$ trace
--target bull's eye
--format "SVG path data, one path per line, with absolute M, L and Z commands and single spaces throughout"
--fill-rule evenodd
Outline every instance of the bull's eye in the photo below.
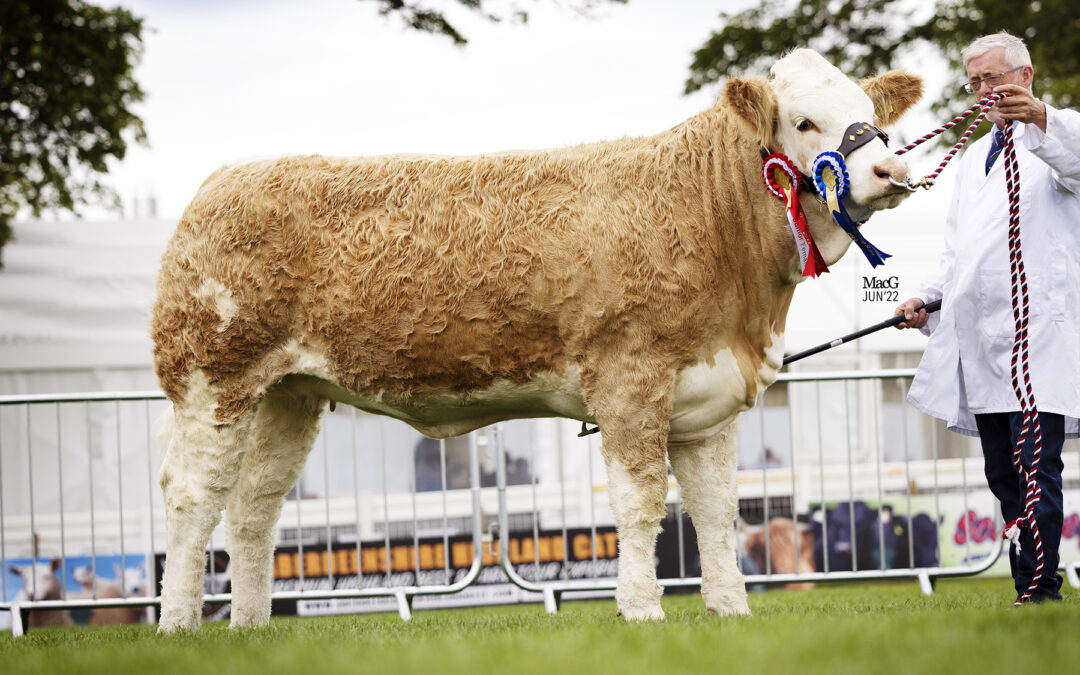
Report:
M 815 127 L 814 123 L 807 119 L 803 119 L 798 121 L 796 125 L 796 129 L 801 132 L 809 131 Z

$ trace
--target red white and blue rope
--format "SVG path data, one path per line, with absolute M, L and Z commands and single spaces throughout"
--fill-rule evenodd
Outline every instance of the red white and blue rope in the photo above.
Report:
M 1025 525 L 1030 528 L 1035 547 L 1036 566 L 1032 581 L 1018 602 L 1027 602 L 1043 577 L 1044 553 L 1035 513 L 1041 497 L 1037 476 L 1042 447 L 1041 425 L 1030 377 L 1028 341 L 1028 332 L 1030 308 L 1026 275 L 1023 262 L 1020 231 L 1019 194 L 1019 169 L 1015 152 L 1012 125 L 1007 125 L 1004 134 L 1003 156 L 1009 201 L 1009 220 L 1008 239 L 1010 266 L 1012 310 L 1015 324 L 1014 341 L 1011 358 L 1011 381 L 1023 416 L 1022 428 L 1013 451 L 1012 461 L 1015 469 L 1025 483 L 1025 503 L 1023 515 L 1006 524 L 1003 537 L 1011 541 L 1020 551 L 1020 531 Z M 979 110 L 979 114 L 960 139 L 934 171 L 923 179 L 922 185 L 930 186 L 952 158 L 967 141 L 995 103 L 1003 95 L 991 94 L 947 123 L 896 152 L 899 156 L 944 132 Z M 1024 467 L 1021 454 L 1029 433 L 1033 433 L 1033 454 L 1030 468 Z
M 1027 280 L 1023 260 L 1021 243 L 1019 197 L 1019 169 L 1015 153 L 1012 124 L 1006 126 L 1003 153 L 1006 181 L 1009 197 L 1009 228 L 1008 233 L 1012 304 L 1015 327 L 1014 341 L 1011 358 L 1011 379 L 1023 416 L 1022 427 L 1014 449 L 1012 458 L 1015 469 L 1026 485 L 1024 514 L 1020 518 L 1007 525 L 1006 533 L 1014 526 L 1018 528 L 1026 524 L 1030 528 L 1035 547 L 1035 571 L 1031 583 L 1019 601 L 1026 602 L 1038 586 L 1043 574 L 1044 554 L 1035 512 L 1041 496 L 1037 475 L 1042 449 L 1042 437 L 1040 420 L 1030 377 L 1028 341 L 1029 316 L 1030 312 Z M 1024 468 L 1021 453 L 1030 431 L 1033 435 L 1033 454 L 1030 468 Z M 1015 530 L 1013 540 L 1019 550 L 1019 531 Z
M 935 170 L 922 179 L 925 185 L 932 185 L 949 162 L 968 141 L 976 128 L 980 125 L 996 101 L 1003 97 L 999 94 L 990 94 L 971 107 L 940 127 L 916 140 L 910 144 L 896 151 L 896 155 L 902 155 L 951 128 L 977 111 L 980 111 L 976 118 L 964 133 L 961 138 L 950 150 Z

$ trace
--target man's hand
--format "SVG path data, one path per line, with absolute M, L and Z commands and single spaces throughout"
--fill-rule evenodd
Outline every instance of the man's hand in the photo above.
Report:
M 894 312 L 894 316 L 904 316 L 906 321 L 896 324 L 896 329 L 913 328 L 921 328 L 925 326 L 929 319 L 929 313 L 922 309 L 924 303 L 922 299 L 915 297 L 907 300 L 896 308 Z
M 1005 97 L 997 101 L 993 108 L 1003 120 L 1017 120 L 1024 123 L 1037 125 L 1045 134 L 1046 128 L 1046 106 L 1026 88 L 1015 84 L 1002 84 L 993 89 L 994 93 L 1005 94 Z

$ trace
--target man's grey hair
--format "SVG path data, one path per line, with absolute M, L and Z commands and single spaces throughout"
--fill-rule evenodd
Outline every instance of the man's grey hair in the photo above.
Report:
M 982 56 L 992 49 L 999 47 L 1005 47 L 1004 57 L 1010 67 L 1031 66 L 1032 64 L 1029 52 L 1023 40 L 1004 31 L 997 33 L 983 36 L 975 40 L 961 51 L 961 57 L 965 67 L 973 59 Z

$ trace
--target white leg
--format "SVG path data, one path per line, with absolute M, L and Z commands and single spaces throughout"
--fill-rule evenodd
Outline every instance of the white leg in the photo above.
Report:
M 724 615 L 749 615 L 744 579 L 737 566 L 734 525 L 738 507 L 736 479 L 737 463 L 737 419 L 715 435 L 700 441 L 669 446 L 668 452 L 674 474 L 681 487 L 684 506 L 691 517 L 697 532 L 702 572 L 702 595 L 709 613 Z
M 601 429 L 602 451 L 608 474 L 609 499 L 616 525 L 619 544 L 618 579 L 616 594 L 618 613 L 627 620 L 661 620 L 665 617 L 661 605 L 662 590 L 657 582 L 653 559 L 656 540 L 665 511 L 665 498 L 667 493 L 666 442 L 669 434 L 674 370 L 666 354 L 655 354 L 650 351 L 656 344 L 651 335 L 613 334 L 610 345 L 596 349 L 602 358 L 583 369 L 583 386 L 587 403 Z
M 618 613 L 629 621 L 665 619 L 661 606 L 662 589 L 657 582 L 653 557 L 661 520 L 665 514 L 664 502 L 667 491 L 666 466 L 661 458 L 651 466 L 630 467 L 605 453 L 608 478 L 609 498 L 616 522 L 619 546 L 618 583 L 616 594 Z
M 319 404 L 313 412 L 305 400 L 300 408 L 294 395 L 279 390 L 268 393 L 258 407 L 251 439 L 240 470 L 240 476 L 226 506 L 227 548 L 229 552 L 232 590 L 231 628 L 263 626 L 268 623 L 271 609 L 272 571 L 275 528 L 282 509 L 284 497 L 297 481 L 319 430 L 320 418 L 326 407 L 326 401 Z
M 168 633 L 180 630 L 195 630 L 200 626 L 205 564 L 205 548 L 212 531 L 219 521 L 228 494 L 235 482 L 243 452 L 244 443 L 251 416 L 247 414 L 237 423 L 222 426 L 215 421 L 211 397 L 203 397 L 202 403 L 175 410 L 174 426 L 159 477 L 165 503 L 166 553 L 159 632 Z

